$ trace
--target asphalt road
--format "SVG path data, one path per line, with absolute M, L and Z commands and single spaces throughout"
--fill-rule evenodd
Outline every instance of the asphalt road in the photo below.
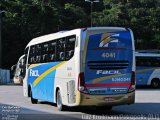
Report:
M 3 85 L 1 86 L 0 87 L 0 120 L 53 120 L 83 120 L 81 119 L 89 120 L 93 119 L 96 120 L 100 119 L 101 120 L 107 119 L 112 120 L 120 119 L 125 120 L 156 120 L 160 120 L 160 89 L 142 88 L 137 89 L 136 92 L 136 103 L 132 105 L 119 106 L 115 107 L 110 111 L 99 110 L 99 111 L 94 108 L 89 107 L 89 108 L 85 107 L 77 108 L 71 108 L 67 111 L 63 111 L 63 112 L 58 111 L 55 104 L 53 104 L 46 102 L 40 102 L 37 104 L 31 104 L 30 99 L 23 96 L 22 91 L 22 86 L 16 85 Z

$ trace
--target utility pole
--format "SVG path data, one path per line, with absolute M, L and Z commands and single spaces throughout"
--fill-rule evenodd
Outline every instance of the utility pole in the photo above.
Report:
M 90 12 L 91 16 L 91 28 L 93 25 L 93 20 L 92 22 L 93 14 L 92 16 L 93 8 L 93 3 L 95 2 L 99 2 L 99 0 L 85 0 L 85 2 L 90 2 L 91 4 L 91 14 Z

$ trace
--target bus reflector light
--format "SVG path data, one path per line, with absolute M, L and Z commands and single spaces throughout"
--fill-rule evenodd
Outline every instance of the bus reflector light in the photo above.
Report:
M 135 72 L 132 72 L 131 83 L 130 87 L 129 88 L 128 93 L 135 91 Z
M 88 94 L 89 94 L 89 93 L 86 88 L 84 78 L 84 72 L 81 72 L 78 77 L 78 90 L 83 93 Z

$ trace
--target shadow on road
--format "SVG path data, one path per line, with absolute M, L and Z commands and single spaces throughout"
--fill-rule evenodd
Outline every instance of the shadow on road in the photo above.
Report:
M 113 115 L 114 111 L 107 111 L 101 110 L 97 110 L 96 107 L 80 106 L 82 107 L 67 107 L 65 111 L 66 112 L 71 112 L 69 113 L 76 112 L 81 112 L 87 114 L 95 114 L 100 115 L 105 113 L 106 114 L 107 114 L 111 112 Z M 41 104 L 45 104 L 52 105 L 54 107 L 56 107 L 56 104 L 48 102 L 38 102 Z M 121 114 L 121 112 L 117 112 L 114 114 Z
M 80 114 L 77 118 L 76 114 L 75 116 L 70 114 L 69 115 L 67 114 L 51 114 L 46 112 L 42 112 L 37 110 L 34 110 L 22 107 L 11 105 L 5 104 L 1 104 L 0 102 L 0 120 L 65 120 L 63 119 L 68 120 L 82 120 L 81 116 Z
M 94 116 L 108 116 L 112 117 L 114 116 L 119 117 L 123 117 L 124 120 L 127 117 L 135 117 L 139 116 L 140 117 L 144 117 L 148 119 L 152 118 L 150 117 L 158 118 L 160 117 L 160 113 L 159 109 L 160 107 L 160 103 L 138 103 L 128 106 L 119 106 L 112 108 L 114 109 L 110 111 L 104 110 L 98 110 L 94 107 L 69 107 L 68 110 L 61 112 L 60 113 L 60 114 L 49 113 L 31 109 L 5 104 L 1 104 L 0 102 L 0 109 L 1 107 L 0 115 L 0 119 L 7 117 L 17 117 L 17 119 L 16 120 L 55 120 L 59 119 L 57 120 L 80 120 L 85 117 L 89 115 L 93 117 Z M 48 102 L 41 102 L 38 104 L 46 104 L 56 107 L 56 105 Z M 13 111 L 13 110 L 17 110 L 15 109 L 20 110 L 17 112 Z M 66 113 L 67 111 L 67 114 L 63 114 Z M 13 107 L 15 107 L 17 108 L 13 108 Z M 80 111 L 80 115 L 79 113 Z M 12 106 L 12 109 L 11 108 Z M 10 112 L 11 111 L 13 112 Z
M 141 115 L 148 116 L 149 114 L 158 115 L 160 118 L 160 103 L 134 103 L 136 104 L 129 105 L 117 106 L 113 107 L 113 109 L 109 111 L 110 110 L 97 110 L 96 107 L 88 107 L 84 106 L 80 107 L 68 107 L 66 111 L 67 112 L 71 112 L 72 115 L 72 112 L 80 112 L 84 114 L 99 115 L 130 115 L 128 116 L 135 115 Z M 40 104 L 44 104 L 53 105 L 51 106 L 56 107 L 56 104 L 51 103 L 47 102 L 40 102 Z
M 136 86 L 136 91 L 160 91 L 160 88 L 154 88 L 150 86 Z
M 24 86 L 22 84 L 18 83 L 16 84 L 12 83 L 9 83 L 5 84 L 0 84 L 0 86 Z
M 106 110 L 98 110 L 94 107 L 90 108 L 92 107 L 88 108 L 90 107 L 82 107 L 72 108 L 68 110 L 71 112 L 73 111 L 80 112 L 88 114 L 101 115 L 137 115 L 144 114 L 142 115 L 155 114 L 159 114 L 160 116 L 160 110 L 159 112 L 160 104 L 160 103 L 135 103 L 134 105 L 126 106 L 122 106 L 112 107 L 114 108 L 110 111 Z

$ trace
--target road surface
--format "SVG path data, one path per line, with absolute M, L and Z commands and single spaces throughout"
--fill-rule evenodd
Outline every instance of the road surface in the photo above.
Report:
M 115 107 L 110 111 L 102 110 L 97 111 L 94 107 L 92 108 L 83 107 L 79 108 L 71 108 L 67 111 L 63 111 L 63 112 L 58 111 L 55 104 L 53 104 L 46 102 L 40 102 L 37 104 L 31 104 L 30 99 L 31 98 L 24 97 L 22 91 L 22 86 L 18 85 L 3 85 L 1 86 L 0 87 L 0 120 L 53 120 L 93 120 L 102 120 L 106 119 L 113 120 L 121 120 L 119 119 L 126 120 L 131 120 L 129 119 L 138 120 L 151 120 L 149 119 L 155 120 L 159 119 L 160 120 L 160 89 L 142 88 L 137 89 L 136 92 L 136 103 L 132 105 L 119 106 Z

